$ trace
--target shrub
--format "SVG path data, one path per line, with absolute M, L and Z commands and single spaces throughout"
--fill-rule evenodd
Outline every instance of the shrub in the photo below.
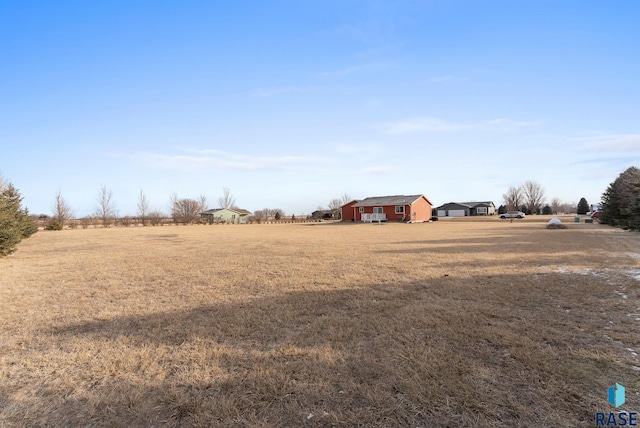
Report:
M 37 231 L 37 224 L 29 215 L 28 210 L 21 208 L 22 197 L 16 188 L 10 183 L 5 183 L 0 180 L 0 256 L 4 256 L 13 253 L 17 244 L 24 238 L 29 237 Z
M 50 230 L 55 231 L 64 229 L 63 228 L 63 226 L 56 220 L 58 219 L 53 219 L 49 221 L 45 228 L 46 230 Z

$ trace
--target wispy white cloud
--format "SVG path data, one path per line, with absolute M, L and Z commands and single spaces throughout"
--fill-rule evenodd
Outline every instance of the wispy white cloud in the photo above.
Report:
M 215 149 L 183 149 L 187 154 L 170 154 L 143 152 L 127 155 L 120 154 L 115 156 L 131 158 L 147 166 L 156 168 L 178 170 L 196 170 L 213 168 L 217 169 L 234 170 L 292 169 L 307 168 L 328 162 L 328 158 L 316 157 L 287 155 L 283 156 L 252 156 L 236 153 L 225 152 Z
M 359 173 L 370 174 L 382 174 L 389 173 L 394 171 L 394 168 L 391 166 L 379 165 L 377 166 L 373 166 L 363 167 L 358 170 Z
M 627 135 L 613 135 L 593 137 L 597 140 L 589 145 L 590 149 L 598 151 L 632 152 L 637 152 L 640 156 L 640 134 L 629 134 Z
M 386 132 L 390 134 L 402 134 L 420 132 L 451 132 L 469 130 L 498 130 L 505 131 L 517 128 L 532 126 L 540 124 L 542 122 L 534 122 L 516 121 L 505 118 L 499 118 L 477 122 L 452 122 L 444 119 L 428 116 L 419 116 L 385 124 Z
M 498 118 L 496 119 L 488 120 L 484 122 L 480 122 L 471 127 L 481 129 L 507 130 L 510 130 L 518 128 L 531 127 L 541 125 L 543 121 L 520 121 L 514 120 L 507 118 Z

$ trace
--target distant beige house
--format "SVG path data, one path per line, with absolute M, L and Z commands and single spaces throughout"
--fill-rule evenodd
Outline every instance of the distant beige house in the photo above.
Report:
M 204 211 L 200 215 L 203 220 L 209 223 L 223 223 L 246 224 L 251 213 L 247 210 L 236 208 L 217 208 Z

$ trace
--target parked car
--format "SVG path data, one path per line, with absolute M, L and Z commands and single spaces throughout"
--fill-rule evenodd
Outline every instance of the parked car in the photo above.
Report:
M 520 211 L 509 211 L 511 212 L 504 213 L 499 215 L 499 218 L 504 219 L 510 218 L 514 218 L 521 219 L 525 217 L 525 213 L 524 213 Z
M 595 219 L 597 219 L 599 216 L 599 211 L 593 211 L 595 212 L 591 213 L 590 218 Z

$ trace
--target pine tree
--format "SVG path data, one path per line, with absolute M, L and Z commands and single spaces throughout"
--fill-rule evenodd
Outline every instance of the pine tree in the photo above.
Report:
M 611 225 L 619 225 L 624 228 L 634 228 L 637 223 L 635 206 L 640 198 L 640 169 L 634 167 L 630 167 L 618 176 L 614 182 L 612 182 L 602 196 L 602 209 L 599 216 L 599 222 Z
M 37 231 L 37 226 L 35 222 L 29 215 L 27 210 L 21 208 L 21 204 L 22 198 L 16 188 L 10 183 L 0 183 L 0 256 L 4 256 L 10 254 L 15 251 L 15 247 L 22 239 L 30 236 Z
M 582 215 L 586 214 L 589 210 L 590 208 L 588 203 L 586 199 L 584 198 L 585 197 L 581 198 L 577 206 L 577 211 L 576 211 L 578 215 Z

